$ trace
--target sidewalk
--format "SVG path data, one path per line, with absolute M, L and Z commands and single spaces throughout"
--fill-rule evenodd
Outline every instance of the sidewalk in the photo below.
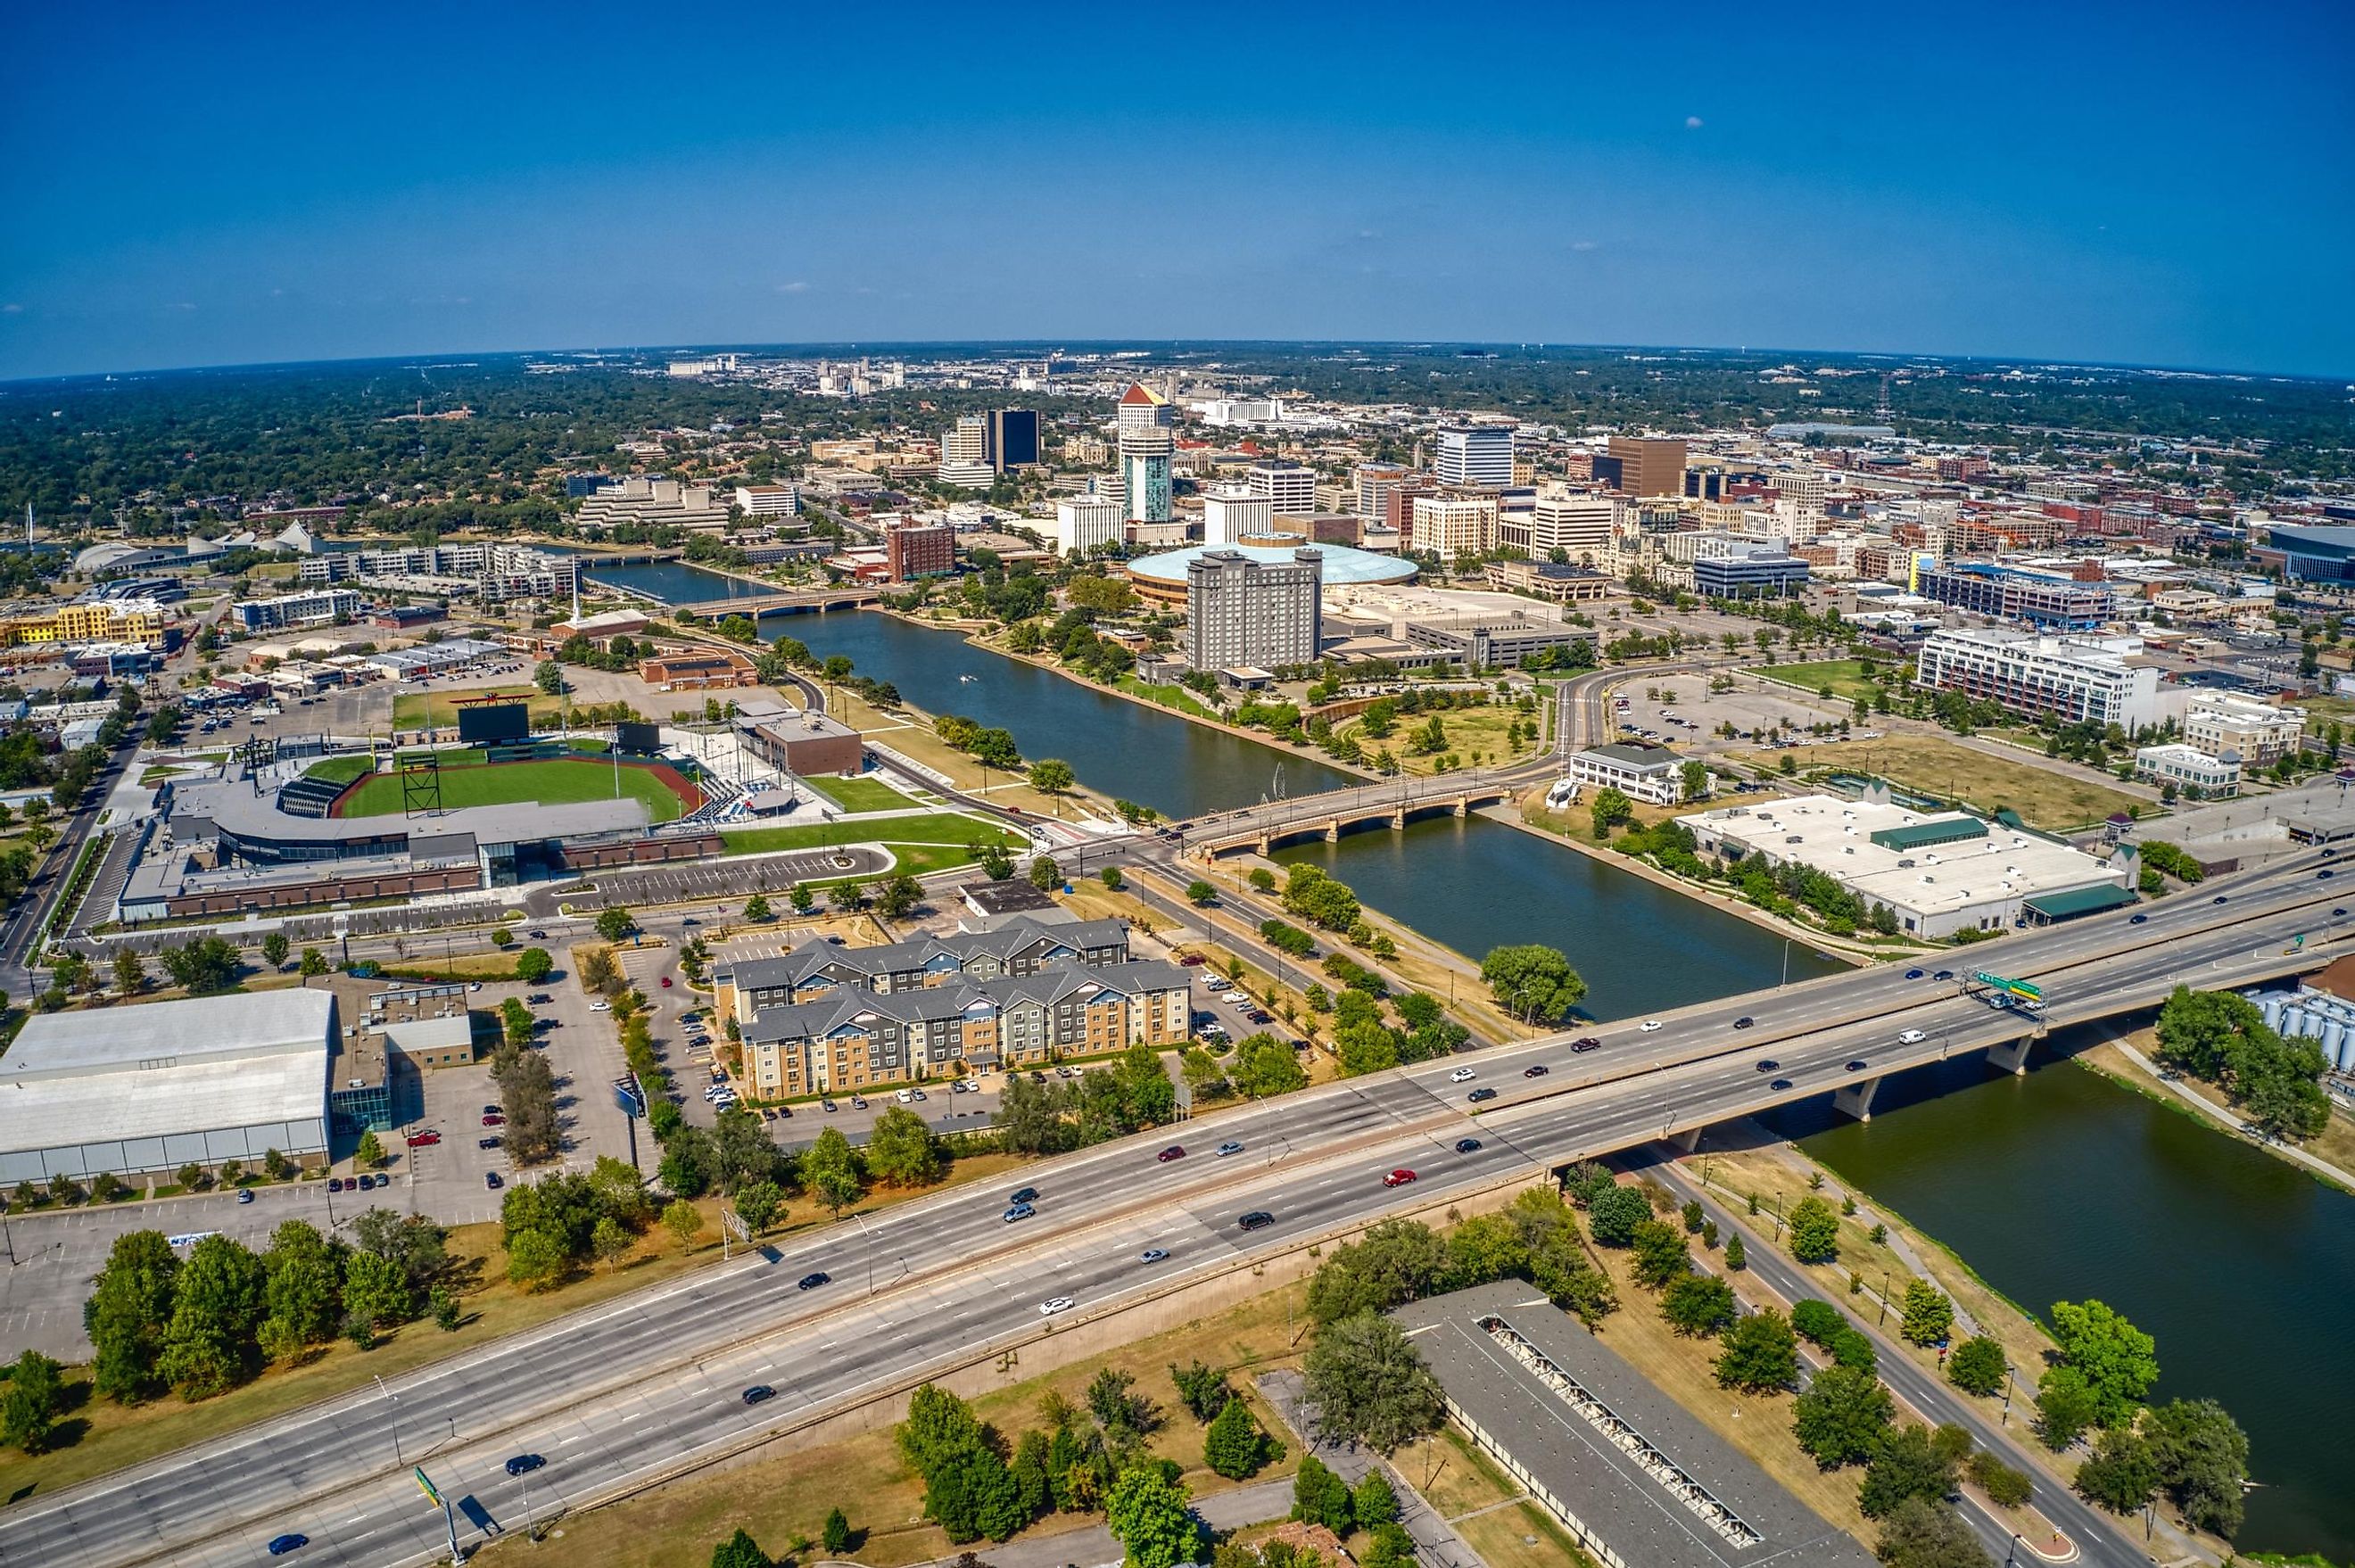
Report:
M 1355 1444 L 1316 1443 L 1305 1435 L 1311 1424 L 1305 1410 L 1304 1387 L 1297 1372 L 1283 1371 L 1263 1374 L 1255 1384 L 1305 1455 L 1314 1455 L 1353 1488 L 1376 1466 L 1380 1464 L 1400 1502 L 1400 1523 L 1412 1539 L 1419 1562 L 1426 1568 L 1486 1568 L 1485 1561 L 1465 1543 L 1399 1470 Z M 1290 1511 L 1288 1482 L 1284 1511 Z

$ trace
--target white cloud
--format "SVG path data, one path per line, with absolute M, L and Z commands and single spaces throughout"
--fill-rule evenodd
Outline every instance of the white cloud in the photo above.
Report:
M 1696 115 L 1689 115 L 1684 122 L 1685 128 L 1689 130 L 1697 130 L 1702 127 L 1704 123 L 1701 118 Z
M 1581 240 L 1572 242 L 1570 249 L 1575 252 L 1590 252 L 1599 249 L 1599 242 L 1592 240 Z
M 812 286 L 808 282 L 796 280 L 775 284 L 775 292 L 782 293 L 797 293 L 809 291 Z
M 5 304 L 0 304 L 0 314 L 13 315 L 23 314 L 24 306 L 18 303 L 11 302 Z
M 185 312 L 193 312 L 198 307 L 192 302 L 182 301 L 170 303 L 165 308 Z

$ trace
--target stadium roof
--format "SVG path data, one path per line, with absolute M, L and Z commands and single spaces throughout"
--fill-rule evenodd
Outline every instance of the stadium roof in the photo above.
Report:
M 1397 583 L 1412 580 L 1418 571 L 1413 561 L 1340 545 L 1312 541 L 1304 538 L 1300 543 L 1322 552 L 1321 581 L 1327 586 Z M 1189 563 L 1207 550 L 1233 551 L 1266 565 L 1293 565 L 1295 560 L 1292 547 L 1205 544 L 1139 559 L 1126 564 L 1130 575 L 1180 589 L 1186 585 Z
M 396 814 L 342 818 L 303 817 L 278 811 L 272 794 L 255 795 L 250 780 L 224 780 L 176 785 L 172 816 L 176 827 L 185 819 L 203 818 L 241 838 L 283 842 L 340 843 L 381 838 L 427 839 L 468 833 L 479 843 L 495 844 L 574 837 L 647 827 L 649 818 L 644 804 L 634 797 L 560 803 L 520 803 L 452 808 L 432 816 L 407 818 Z

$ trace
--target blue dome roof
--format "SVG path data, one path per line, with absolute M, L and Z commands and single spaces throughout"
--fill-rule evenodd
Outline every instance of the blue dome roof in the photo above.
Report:
M 1413 561 L 1337 544 L 1313 544 L 1304 539 L 1303 545 L 1322 552 L 1322 581 L 1329 586 L 1404 582 L 1412 579 L 1418 571 Z M 1186 582 L 1189 563 L 1209 549 L 1230 549 L 1266 564 L 1290 564 L 1294 559 L 1294 548 L 1240 545 L 1199 545 L 1139 559 L 1126 563 L 1131 575 L 1181 588 Z

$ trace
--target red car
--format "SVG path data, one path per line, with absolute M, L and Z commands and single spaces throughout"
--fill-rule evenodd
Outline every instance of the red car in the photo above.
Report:
M 1156 1161 L 1165 1163 L 1184 1157 L 1187 1151 L 1180 1146 L 1171 1146 L 1160 1151 L 1156 1156 Z
M 487 1127 L 503 1125 L 505 1119 L 502 1115 L 495 1114 L 485 1114 L 481 1118 L 481 1125 Z
M 663 988 L 671 988 L 673 984 L 671 977 L 666 975 L 660 976 L 660 984 Z
M 408 1135 L 405 1141 L 409 1147 L 426 1147 L 439 1144 L 442 1140 L 440 1132 L 429 1130 Z
M 1383 1178 L 1383 1185 L 1387 1188 L 1396 1188 L 1417 1180 L 1417 1173 L 1411 1168 L 1400 1168 L 1392 1170 Z

